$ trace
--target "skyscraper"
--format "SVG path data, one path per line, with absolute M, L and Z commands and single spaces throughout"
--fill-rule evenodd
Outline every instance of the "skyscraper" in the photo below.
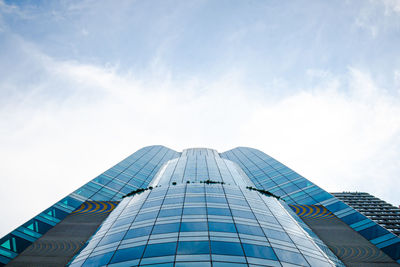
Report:
M 222 153 L 206 148 L 187 149 L 180 153 L 162 146 L 152 146 L 141 149 L 50 207 L 0 240 L 0 262 L 14 266 L 34 265 L 50 266 L 70 264 L 70 266 L 230 266 L 234 265 L 279 266 L 397 266 L 400 261 L 400 238 L 393 234 L 273 158 L 256 149 L 241 147 Z

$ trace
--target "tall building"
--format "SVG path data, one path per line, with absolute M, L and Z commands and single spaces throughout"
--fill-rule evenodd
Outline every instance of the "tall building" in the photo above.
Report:
M 394 206 L 376 197 L 364 192 L 343 192 L 339 193 L 333 193 L 331 194 L 370 219 L 396 235 L 400 237 L 400 208 Z
M 400 238 L 276 160 L 257 149 L 241 147 L 222 153 L 206 148 L 186 149 L 180 153 L 162 146 L 149 146 L 141 149 L 76 190 L 13 231 L 0 240 L 0 262 L 9 266 L 90 266 L 309 266 L 400 266 Z

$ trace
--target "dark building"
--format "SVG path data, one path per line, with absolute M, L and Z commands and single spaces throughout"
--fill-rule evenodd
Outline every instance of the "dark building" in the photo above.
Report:
M 76 190 L 7 235 L 0 240 L 0 262 L 9 266 L 130 266 L 355 266 L 400 266 L 400 238 L 276 160 L 257 149 L 241 147 L 222 153 L 206 148 L 187 149 L 180 153 L 162 146 L 149 146 L 141 149 Z
M 342 201 L 367 217 L 398 236 L 400 236 L 400 208 L 394 206 L 374 196 L 364 192 L 342 192 L 340 193 L 331 193 L 336 197 Z

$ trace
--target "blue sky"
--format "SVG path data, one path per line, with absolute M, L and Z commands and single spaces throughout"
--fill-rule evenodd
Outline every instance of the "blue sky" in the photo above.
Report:
M 162 144 L 178 151 L 188 147 L 212 147 L 221 152 L 239 146 L 255 147 L 276 158 L 328 191 L 366 191 L 399 206 L 400 153 L 400 2 L 396 0 L 326 1 L 119 1 L 0 1 L 0 177 L 3 184 L 0 188 L 1 211 L 5 220 L 0 221 L 0 234 L 4 234 L 141 147 L 153 144 Z

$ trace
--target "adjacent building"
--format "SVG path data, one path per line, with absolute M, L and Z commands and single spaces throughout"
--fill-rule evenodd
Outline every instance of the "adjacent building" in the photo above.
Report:
M 14 230 L 0 240 L 0 264 L 11 266 L 122 266 L 376 266 L 400 266 L 400 238 L 347 204 L 319 187 L 286 166 L 262 152 L 253 148 L 241 147 L 220 153 L 213 149 L 201 148 L 188 149 L 178 152 L 162 146 L 150 146 L 141 149 L 87 183 Z

